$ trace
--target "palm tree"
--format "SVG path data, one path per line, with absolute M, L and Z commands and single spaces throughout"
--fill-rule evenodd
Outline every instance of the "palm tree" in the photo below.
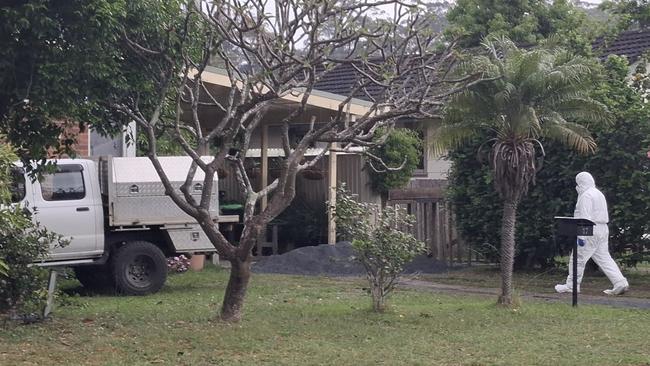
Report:
M 501 232 L 501 263 L 502 291 L 498 303 L 513 306 L 512 287 L 512 277 L 515 248 L 515 230 L 517 206 L 534 180 L 544 154 L 541 138 L 556 140 L 581 153 L 594 152 L 595 143 L 584 124 L 606 121 L 609 115 L 606 107 L 588 96 L 598 72 L 594 62 L 581 57 L 577 57 L 560 48 L 519 49 L 512 41 L 505 38 L 487 38 L 482 45 L 485 52 L 460 65 L 456 71 L 461 76 L 475 75 L 487 81 L 475 83 L 461 93 L 454 96 L 446 108 L 446 115 L 436 133 L 432 148 L 438 153 L 483 137 L 479 155 L 485 147 L 494 180 L 495 187 L 504 203 Z

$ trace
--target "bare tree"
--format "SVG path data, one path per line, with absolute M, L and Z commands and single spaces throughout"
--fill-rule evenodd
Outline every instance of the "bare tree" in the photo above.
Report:
M 239 321 L 251 273 L 252 250 L 266 225 L 289 205 L 295 195 L 297 173 L 315 164 L 329 152 L 324 147 L 313 159 L 305 159 L 306 150 L 316 142 L 337 143 L 339 150 L 372 146 L 375 133 L 379 128 L 391 128 L 399 118 L 436 118 L 447 97 L 469 84 L 478 82 L 478 75 L 472 75 L 460 80 L 446 80 L 447 73 L 454 63 L 452 45 L 441 43 L 436 35 L 427 30 L 427 21 L 418 14 L 418 7 L 404 4 L 396 0 L 341 2 L 334 0 L 279 0 L 275 1 L 257 0 L 197 1 L 182 6 L 183 20 L 158 44 L 147 44 L 149 37 L 125 34 L 126 42 L 155 81 L 155 99 L 144 114 L 141 99 L 133 96 L 112 102 L 112 108 L 136 121 L 146 134 L 149 150 L 148 155 L 166 187 L 166 192 L 183 211 L 197 220 L 220 256 L 231 263 L 231 271 L 220 315 L 224 321 Z M 254 187 L 244 166 L 252 135 L 269 109 L 290 94 L 296 101 L 287 107 L 290 112 L 281 119 L 283 153 L 279 177 L 260 189 Z M 289 137 L 289 125 L 310 118 L 304 114 L 316 85 L 328 72 L 339 67 L 353 68 L 356 75 L 354 83 L 328 121 L 312 121 L 307 132 L 297 144 L 291 144 Z M 218 229 L 218 217 L 211 215 L 209 208 L 214 176 L 219 168 L 234 171 L 245 201 L 242 233 L 237 247 L 227 240 Z M 155 135 L 161 129 L 170 129 L 175 139 L 193 160 L 185 183 L 178 190 L 173 187 L 158 161 Z M 230 82 L 226 97 L 214 95 L 204 81 L 208 60 L 216 60 Z M 379 22 L 367 27 L 366 14 L 380 6 L 393 6 L 394 12 L 393 22 Z M 366 113 L 351 120 L 345 111 L 354 98 L 364 99 L 370 105 Z M 190 195 L 192 179 L 198 168 L 205 173 L 204 189 L 200 201 Z M 199 118 L 202 107 L 217 110 L 215 119 L 207 120 Z M 268 204 L 262 211 L 259 204 L 266 196 Z M 200 158 L 209 152 L 212 148 L 209 161 Z M 401 37 L 394 37 L 399 28 Z

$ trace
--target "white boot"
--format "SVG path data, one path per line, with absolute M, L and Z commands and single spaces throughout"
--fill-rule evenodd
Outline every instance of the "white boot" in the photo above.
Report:
M 559 284 L 555 286 L 555 288 L 556 292 L 561 293 L 569 293 L 573 291 L 572 287 L 569 286 L 565 284 Z M 576 292 L 580 293 L 580 288 L 578 285 L 578 291 Z
M 614 296 L 623 294 L 624 293 L 629 290 L 629 284 L 627 280 L 625 280 L 615 285 L 613 289 L 608 289 L 603 291 L 605 294 Z

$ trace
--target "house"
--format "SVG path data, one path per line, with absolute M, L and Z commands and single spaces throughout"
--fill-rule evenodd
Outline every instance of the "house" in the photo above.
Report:
M 432 256 L 440 260 L 450 261 L 465 261 L 469 254 L 453 228 L 453 214 L 443 198 L 443 191 L 447 183 L 446 179 L 450 164 L 442 159 L 436 159 L 428 152 L 435 121 L 401 121 L 400 126 L 420 131 L 425 140 L 425 151 L 422 164 L 405 188 L 389 191 L 388 204 L 400 204 L 417 217 L 417 224 L 414 229 L 415 236 L 426 243 Z M 330 200 L 338 185 L 345 183 L 351 191 L 367 202 L 379 202 L 381 197 L 370 189 L 370 179 L 361 156 L 351 153 L 332 152 L 319 162 L 316 173 L 298 176 L 295 202 L 311 208 L 311 216 L 325 215 L 325 202 Z M 282 154 L 280 131 L 280 120 L 297 101 L 298 97 L 288 95 L 271 108 L 252 137 L 251 148 L 248 152 L 250 174 L 255 186 L 262 188 L 274 178 L 274 164 Z M 355 78 L 353 68 L 343 65 L 332 70 L 317 83 L 308 103 L 305 122 L 292 125 L 290 129 L 290 139 L 298 139 L 308 128 L 308 121 L 312 116 L 317 121 L 326 121 L 337 112 L 339 104 L 351 88 Z M 627 31 L 611 42 L 600 39 L 594 43 L 594 48 L 601 55 L 617 54 L 628 57 L 631 63 L 638 63 L 645 51 L 650 48 L 650 30 Z M 117 139 L 103 139 L 90 133 L 88 155 L 120 155 L 133 153 L 125 142 L 125 136 L 133 131 L 124 133 Z M 230 80 L 222 70 L 209 66 L 203 76 L 203 81 L 208 84 L 211 93 L 217 97 L 225 97 L 230 87 Z M 219 186 L 225 203 L 234 203 L 243 201 L 233 173 L 221 177 Z M 347 113 L 353 118 L 364 114 L 372 103 L 360 96 L 350 101 Z M 335 242 L 336 234 L 331 215 L 323 220 L 324 227 L 321 241 Z M 283 235 L 283 223 L 277 223 L 271 230 L 270 239 L 266 240 L 272 252 L 278 251 L 278 237 Z M 217 111 L 205 106 L 200 111 L 199 118 L 207 120 Z M 317 144 L 305 155 L 314 156 L 324 148 L 324 144 Z M 262 242 L 258 250 L 260 254 L 266 243 Z M 298 245 L 305 243 L 292 243 Z
M 279 236 L 281 242 L 285 226 L 300 225 L 304 232 L 310 224 L 319 224 L 318 220 L 305 223 L 292 221 L 308 216 L 313 219 L 321 214 L 323 227 L 322 238 L 313 244 L 326 241 L 333 244 L 337 239 L 331 214 L 325 219 L 326 207 L 324 203 L 330 201 L 338 185 L 344 184 L 363 201 L 381 203 L 381 196 L 371 189 L 369 175 L 362 157 L 354 153 L 328 152 L 318 164 L 316 173 L 302 174 L 297 178 L 295 204 L 287 210 L 288 214 L 299 205 L 307 212 L 282 224 L 282 217 L 277 220 L 279 228 L 270 232 L 269 246 L 277 248 L 274 238 Z M 449 258 L 452 251 L 449 244 L 456 241 L 457 235 L 453 232 L 449 207 L 443 201 L 443 194 L 449 163 L 440 159 L 433 159 L 428 152 L 429 147 L 425 146 L 426 151 L 421 165 L 407 187 L 389 192 L 388 204 L 400 204 L 420 220 L 413 233 L 428 244 L 431 254 L 440 258 Z M 283 156 L 281 141 L 281 120 L 298 101 L 298 97 L 289 95 L 271 107 L 252 136 L 247 156 L 251 166 L 247 167 L 254 186 L 261 188 L 275 178 L 277 158 Z M 355 79 L 353 67 L 345 65 L 336 68 L 324 76 L 316 85 L 310 96 L 303 123 L 293 123 L 289 130 L 290 140 L 297 140 L 308 131 L 310 119 L 315 119 L 316 123 L 328 121 L 338 113 L 339 104 L 348 93 Z M 209 67 L 204 71 L 202 79 L 215 97 L 225 96 L 232 83 L 224 71 L 213 67 Z M 224 203 L 243 202 L 234 174 L 223 174 L 219 185 Z M 363 115 L 371 105 L 370 101 L 360 97 L 351 100 L 346 109 L 351 118 Z M 402 121 L 399 126 L 416 129 L 425 137 L 433 134 L 432 121 Z M 199 111 L 199 118 L 207 122 L 218 112 L 216 108 L 202 107 Z M 305 156 L 315 156 L 327 145 L 317 142 Z M 454 250 L 454 257 L 460 257 L 463 250 Z M 301 245 L 306 243 L 297 242 L 288 244 Z

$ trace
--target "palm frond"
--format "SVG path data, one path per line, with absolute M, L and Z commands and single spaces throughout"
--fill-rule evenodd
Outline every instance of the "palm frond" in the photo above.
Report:
M 552 67 L 552 58 L 546 50 L 542 49 L 536 49 L 522 54 L 518 59 L 514 59 L 510 62 L 514 63 L 513 74 L 511 78 L 515 84 L 520 84 L 531 77 L 537 76 L 539 72 L 543 72 Z
M 548 88 L 561 88 L 570 85 L 576 87 L 590 81 L 593 76 L 593 70 L 588 65 L 580 63 L 572 63 L 570 64 L 558 65 L 549 70 L 546 79 Z
M 518 97 L 518 91 L 517 87 L 513 84 L 506 81 L 507 82 L 503 82 L 502 90 L 501 90 L 494 94 L 494 99 L 497 105 L 502 107 L 512 102 L 513 99 Z
M 453 73 L 458 76 L 465 76 L 480 73 L 484 74 L 485 77 L 493 77 L 498 75 L 498 67 L 496 67 L 490 58 L 484 55 L 478 55 L 468 60 L 464 60 L 457 65 Z
M 580 153 L 585 154 L 595 152 L 596 144 L 590 133 L 585 126 L 567 121 L 558 114 L 554 114 L 556 115 L 544 117 L 542 126 L 543 130 L 543 135 L 547 138 L 559 142 Z
M 448 114 L 477 115 L 484 116 L 495 110 L 494 100 L 485 97 L 486 93 L 492 91 L 486 90 L 490 88 L 484 86 L 473 89 L 470 89 L 456 95 L 451 99 L 447 109 Z
M 531 104 L 539 106 L 543 108 L 554 109 L 558 106 L 568 101 L 575 99 L 588 98 L 588 91 L 584 89 L 576 89 L 572 87 L 569 87 L 554 91 L 545 90 L 535 95 L 530 101 Z
M 435 129 L 433 133 L 433 142 L 431 145 L 431 151 L 435 158 L 443 155 L 450 149 L 461 146 L 479 135 L 482 129 L 481 125 L 475 121 L 464 121 L 467 123 L 449 124 L 444 124 Z
M 527 129 L 526 132 L 529 137 L 536 139 L 541 135 L 542 129 L 541 122 L 537 112 L 534 107 L 528 106 L 527 109 L 528 120 L 524 127 Z
M 605 105 L 600 102 L 588 97 L 575 97 L 573 98 L 564 100 L 552 106 L 554 110 L 561 114 L 567 119 L 575 121 L 593 122 L 600 123 L 611 123 L 611 115 Z
M 598 70 L 591 60 L 575 56 L 560 47 L 540 48 L 531 50 L 518 48 L 512 41 L 502 37 L 487 37 L 482 44 L 486 54 L 476 57 L 458 68 L 460 75 L 479 70 L 485 75 L 500 76 L 496 80 L 478 84 L 456 95 L 450 100 L 446 109 L 446 124 L 438 130 L 438 151 L 466 142 L 469 135 L 474 138 L 476 131 L 489 129 L 495 132 L 497 143 L 510 141 L 509 148 L 504 148 L 512 153 L 512 159 L 519 161 L 520 146 L 526 146 L 527 154 L 536 150 L 536 145 L 519 145 L 526 141 L 531 142 L 545 136 L 562 143 L 582 153 L 594 151 L 595 144 L 586 127 L 573 122 L 601 122 L 609 120 L 609 113 L 605 106 L 589 97 L 589 93 L 598 74 Z

